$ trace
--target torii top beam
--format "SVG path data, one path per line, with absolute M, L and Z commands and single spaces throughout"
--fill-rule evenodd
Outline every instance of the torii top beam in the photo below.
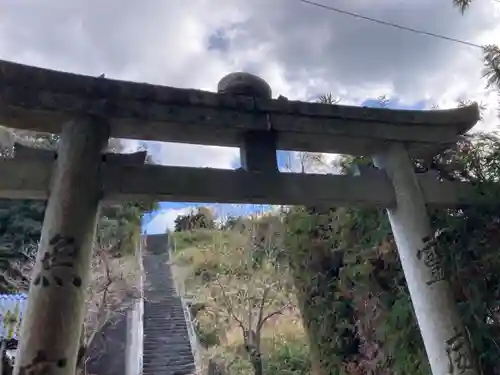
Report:
M 413 155 L 421 155 L 442 146 L 454 143 L 459 135 L 471 129 L 479 119 L 478 105 L 455 109 L 426 111 L 396 110 L 312 103 L 221 94 L 198 90 L 176 88 L 106 79 L 55 71 L 0 60 L 0 123 L 9 127 L 55 133 L 59 133 L 65 121 L 81 115 L 95 115 L 105 117 L 110 121 L 112 137 L 198 144 L 240 147 L 243 135 L 249 131 L 274 129 L 277 133 L 277 148 L 285 150 L 291 150 L 366 155 L 375 153 L 391 141 L 405 142 Z

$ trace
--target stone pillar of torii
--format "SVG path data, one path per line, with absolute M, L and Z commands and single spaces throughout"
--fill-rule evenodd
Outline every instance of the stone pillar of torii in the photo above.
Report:
M 478 374 L 473 358 L 469 339 L 458 313 L 449 283 L 445 276 L 442 260 L 436 251 L 434 231 L 432 230 L 423 195 L 414 171 L 414 166 L 403 145 L 395 144 L 373 158 L 375 165 L 384 170 L 392 182 L 396 197 L 396 207 L 387 209 L 391 226 L 418 323 L 433 374 Z
M 244 73 L 232 73 L 220 81 L 217 93 L 159 86 L 77 75 L 0 61 L 0 123 L 8 127 L 61 134 L 57 152 L 35 150 L 16 145 L 15 158 L 0 160 L 0 198 L 27 199 L 48 199 L 34 275 L 31 281 L 27 310 L 22 323 L 20 346 L 16 360 L 15 374 L 74 375 L 84 313 L 85 291 L 90 271 L 91 255 L 100 201 L 152 199 L 166 201 L 307 205 L 377 206 L 387 209 L 406 279 L 433 374 L 478 374 L 464 327 L 459 317 L 437 252 L 426 206 L 450 206 L 479 202 L 471 199 L 472 187 L 465 183 L 436 180 L 433 176 L 415 174 L 411 158 L 435 153 L 454 144 L 460 136 L 474 126 L 480 117 L 477 105 L 451 110 L 411 111 L 345 106 L 272 99 L 270 86 L 259 77 Z M 103 152 L 110 137 L 237 147 L 241 150 L 242 169 L 238 170 L 177 167 L 145 164 L 145 154 L 117 155 Z M 354 176 L 279 173 L 276 159 L 276 149 L 373 156 L 377 169 Z

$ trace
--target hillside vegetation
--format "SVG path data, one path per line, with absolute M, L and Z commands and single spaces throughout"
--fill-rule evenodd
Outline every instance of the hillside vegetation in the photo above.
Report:
M 195 318 L 195 325 L 201 345 L 206 349 L 204 354 L 205 364 L 211 357 L 216 362 L 221 363 L 233 374 L 258 373 L 260 364 L 265 373 L 309 374 L 308 350 L 300 317 L 286 269 L 272 260 L 268 253 L 260 258 L 249 256 L 251 243 L 250 232 L 233 230 L 210 230 L 200 229 L 187 232 L 179 232 L 175 234 L 176 253 L 175 268 L 177 277 L 184 285 L 186 296 L 192 299 L 192 313 Z M 258 364 L 262 355 L 262 363 Z
M 206 349 L 205 357 L 214 359 L 229 374 L 315 374 L 320 375 L 393 374 L 428 375 L 430 370 L 388 220 L 383 210 L 375 209 L 296 207 L 286 209 L 282 213 L 256 219 L 232 218 L 219 229 L 180 229 L 175 235 L 177 277 L 184 282 L 185 293 L 195 301 L 192 308 L 200 338 Z M 437 179 L 451 179 L 472 182 L 476 188 L 474 194 L 490 197 L 491 205 L 429 211 L 438 252 L 442 256 L 458 309 L 468 331 L 479 366 L 484 374 L 500 374 L 498 359 L 500 355 L 500 321 L 498 297 L 500 293 L 500 257 L 498 253 L 500 237 L 499 179 L 500 175 L 500 141 L 494 136 L 477 136 L 430 160 L 415 160 L 416 172 L 433 170 Z M 343 158 L 341 165 L 344 173 L 350 173 L 354 164 L 371 164 L 367 159 Z

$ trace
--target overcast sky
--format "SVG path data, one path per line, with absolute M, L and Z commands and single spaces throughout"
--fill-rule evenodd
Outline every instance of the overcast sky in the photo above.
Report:
M 274 96 L 284 95 L 291 99 L 311 100 L 319 94 L 330 91 L 339 96 L 344 104 L 359 104 L 382 95 L 387 95 L 400 105 L 407 107 L 429 107 L 436 103 L 443 107 L 453 107 L 460 98 L 480 100 L 489 106 L 483 128 L 492 129 L 496 126 L 496 95 L 486 92 L 481 75 L 481 51 L 474 48 L 383 26 L 310 6 L 294 0 L 82 0 L 0 0 L 0 58 L 55 69 L 93 75 L 105 73 L 107 77 L 181 87 L 215 90 L 218 80 L 229 72 L 243 70 L 258 74 L 271 84 Z M 500 42 L 500 3 L 493 0 L 476 0 L 465 16 L 453 8 L 450 0 L 317 0 L 349 11 L 480 44 Z M 155 144 L 150 147 L 157 160 L 164 164 L 230 168 L 235 165 L 238 150 L 213 147 Z M 163 228 L 175 218 L 176 211 L 165 211 L 156 219 L 155 228 Z

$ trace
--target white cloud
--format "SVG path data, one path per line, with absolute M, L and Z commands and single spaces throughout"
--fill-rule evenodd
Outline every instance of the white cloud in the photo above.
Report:
M 175 209 L 161 209 L 146 226 L 144 231 L 148 234 L 161 234 L 166 233 L 167 230 L 174 230 L 174 225 L 175 219 L 180 215 L 185 215 L 192 211 L 195 208 L 187 206 L 185 208 Z
M 385 94 L 408 104 L 424 100 L 451 108 L 459 98 L 479 99 L 489 105 L 483 128 L 492 129 L 496 124 L 496 95 L 486 92 L 481 75 L 481 50 L 380 25 L 306 5 L 295 0 L 191 0 L 150 0 L 146 2 L 131 0 L 83 1 L 53 0 L 49 3 L 32 0 L 4 0 L 0 6 L 0 58 L 56 69 L 94 75 L 105 73 L 106 77 L 174 86 L 214 90 L 221 77 L 232 71 L 246 70 L 260 75 L 272 85 L 274 95 L 282 94 L 292 99 L 310 99 L 328 90 L 341 97 L 344 104 L 360 104 L 363 100 Z M 472 7 L 463 16 L 452 5 L 452 0 L 384 0 L 380 2 L 339 0 L 334 5 L 340 8 L 392 22 L 480 44 L 498 41 L 500 34 L 499 3 L 487 0 L 473 2 Z M 176 165 L 229 167 L 237 156 L 237 150 L 223 148 L 153 143 L 150 148 L 162 164 Z M 332 5 L 327 0 L 317 1 Z
M 151 0 L 144 4 L 129 0 L 113 0 L 104 3 L 93 0 L 82 2 L 56 0 L 45 6 L 33 0 L 7 1 L 0 6 L 0 58 L 38 66 L 96 76 L 105 73 L 107 77 L 181 87 L 190 87 L 214 90 L 219 79 L 234 69 L 216 53 L 207 53 L 206 43 L 210 34 L 238 18 L 237 7 L 220 5 L 212 10 L 211 2 L 200 0 L 189 5 L 178 0 L 168 1 Z M 228 168 L 238 155 L 236 149 L 190 145 L 181 145 L 156 142 L 148 145 L 156 160 L 162 164 Z M 138 148 L 137 141 L 127 141 L 127 150 L 132 151 Z
M 232 164 L 239 156 L 239 151 L 235 148 L 211 146 L 204 146 L 172 143 L 152 142 L 144 142 L 148 150 L 154 156 L 154 160 L 157 164 L 193 167 L 206 167 L 228 169 L 232 168 Z

